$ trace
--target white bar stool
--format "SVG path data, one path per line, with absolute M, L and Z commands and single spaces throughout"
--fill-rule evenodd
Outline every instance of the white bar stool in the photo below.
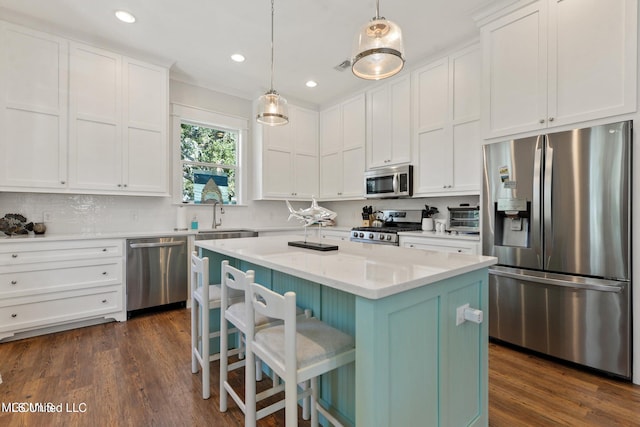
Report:
M 193 251 L 191 255 L 191 279 L 192 284 L 191 301 L 191 333 L 192 373 L 197 373 L 199 365 L 202 369 L 202 397 L 207 400 L 210 396 L 210 362 L 220 359 L 220 352 L 210 355 L 210 338 L 220 338 L 221 331 L 210 331 L 210 321 L 209 310 L 221 308 L 221 288 L 219 284 L 209 284 L 209 258 L 198 258 L 197 252 Z M 234 291 L 229 296 L 233 302 L 244 302 L 244 293 Z M 238 348 L 233 350 L 228 354 L 237 354 L 242 350 L 239 342 Z M 237 333 L 236 328 L 226 330 L 226 334 Z M 225 344 L 227 337 L 225 334 Z
M 235 291 L 244 295 L 248 290 L 250 285 L 254 280 L 254 270 L 244 272 L 229 265 L 229 261 L 224 260 L 221 265 L 221 320 L 220 341 L 221 345 L 220 360 L 220 412 L 227 412 L 227 396 L 231 396 L 242 412 L 246 413 L 245 403 L 228 381 L 228 372 L 241 367 L 245 366 L 245 360 L 239 360 L 229 365 L 228 360 L 229 353 L 227 349 L 228 327 L 227 322 L 231 323 L 241 334 L 246 334 L 247 328 L 248 310 L 245 301 L 228 304 L 228 294 Z M 279 383 L 278 377 L 273 374 L 273 387 L 256 395 L 254 400 L 258 401 L 274 395 L 284 390 L 284 385 Z M 279 319 L 276 319 L 258 314 L 254 316 L 254 329 L 258 329 L 283 322 Z M 262 380 L 262 364 L 259 358 L 255 358 L 255 368 L 251 370 L 257 381 Z M 311 316 L 311 310 L 304 311 L 296 306 L 296 316 Z M 258 411 L 256 419 L 260 419 L 269 414 Z M 306 419 L 308 419 L 308 406 L 305 401 L 304 410 Z
M 254 379 L 254 358 L 258 357 L 285 381 L 285 412 L 286 427 L 296 427 L 298 419 L 297 401 L 311 394 L 311 427 L 318 427 L 318 411 L 335 426 L 343 425 L 318 402 L 318 376 L 355 361 L 355 342 L 353 337 L 315 318 L 299 318 L 296 314 L 296 293 L 288 292 L 283 296 L 253 282 L 245 295 L 249 316 L 246 338 L 246 397 L 245 427 L 254 427 L 256 422 L 256 385 Z M 282 319 L 284 323 L 257 329 L 252 320 L 259 315 Z M 298 395 L 297 385 L 310 380 L 311 387 Z M 283 408 L 280 401 L 263 410 L 271 408 L 270 413 Z

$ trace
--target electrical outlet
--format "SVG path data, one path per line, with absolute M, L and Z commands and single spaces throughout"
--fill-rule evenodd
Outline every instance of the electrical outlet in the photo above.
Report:
M 51 220 L 51 216 L 50 212 L 43 212 L 43 222 L 50 222 Z
M 469 308 L 469 304 L 465 304 L 456 308 L 456 326 L 458 326 L 463 323 L 465 322 L 465 317 L 464 315 L 465 309 Z

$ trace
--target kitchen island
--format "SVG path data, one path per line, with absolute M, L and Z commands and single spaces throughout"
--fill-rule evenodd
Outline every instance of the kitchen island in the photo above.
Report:
M 311 309 L 316 317 L 354 336 L 356 341 L 356 362 L 323 376 L 321 397 L 343 419 L 356 426 L 439 426 L 488 425 L 488 318 L 479 324 L 468 321 L 456 325 L 456 313 L 465 304 L 488 313 L 487 267 L 497 261 L 492 257 L 407 249 L 390 246 L 340 242 L 338 251 L 322 252 L 288 246 L 290 240 L 303 240 L 303 236 L 278 236 L 195 242 L 202 255 L 210 257 L 211 277 L 219 277 L 221 260 L 226 259 L 242 270 L 253 269 L 256 273 L 256 281 L 278 292 L 296 291 L 299 306 Z

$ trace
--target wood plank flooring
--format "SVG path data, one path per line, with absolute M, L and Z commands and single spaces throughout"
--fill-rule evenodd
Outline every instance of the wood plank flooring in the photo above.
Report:
M 489 351 L 489 424 L 495 427 L 546 426 L 640 426 L 640 386 L 613 378 L 594 374 L 588 371 L 495 344 L 490 342 Z
M 188 310 L 180 309 L 136 317 L 124 323 L 111 323 L 0 344 L 0 403 L 52 403 L 60 413 L 27 413 L 0 411 L 0 426 L 199 426 L 234 427 L 243 425 L 243 415 L 232 402 L 228 412 L 220 413 L 218 409 L 218 362 L 212 364 L 212 397 L 207 400 L 202 400 L 200 374 L 190 374 L 190 315 Z M 490 343 L 490 366 L 489 417 L 491 426 L 640 426 L 640 386 L 596 375 Z M 260 421 L 262 427 L 284 426 L 284 412 L 280 412 Z M 240 384 L 243 375 L 235 373 L 233 380 Z M 309 426 L 308 422 L 301 420 L 300 426 Z M 262 381 L 261 386 L 268 387 L 268 381 Z

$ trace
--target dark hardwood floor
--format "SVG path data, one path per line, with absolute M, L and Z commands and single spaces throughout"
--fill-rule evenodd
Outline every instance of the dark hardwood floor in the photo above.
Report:
M 0 344 L 0 373 L 3 382 L 0 386 L 0 426 L 243 426 L 243 414 L 231 403 L 227 414 L 218 411 L 218 361 L 212 364 L 212 397 L 207 400 L 201 399 L 201 377 L 190 373 L 190 323 L 188 310 L 180 309 L 136 317 L 124 323 L 112 323 Z M 490 384 L 489 389 L 490 425 L 498 427 L 571 425 L 576 426 L 640 426 L 640 386 L 596 375 L 490 343 Z M 52 403 L 56 412 L 18 412 L 22 403 Z M 284 426 L 283 411 L 259 421 L 260 426 Z M 233 381 L 242 382 L 242 374 L 234 374 Z M 268 387 L 268 381 L 262 381 L 261 386 Z M 15 412 L 7 411 L 12 403 Z M 309 426 L 308 422 L 301 421 L 301 426 Z

